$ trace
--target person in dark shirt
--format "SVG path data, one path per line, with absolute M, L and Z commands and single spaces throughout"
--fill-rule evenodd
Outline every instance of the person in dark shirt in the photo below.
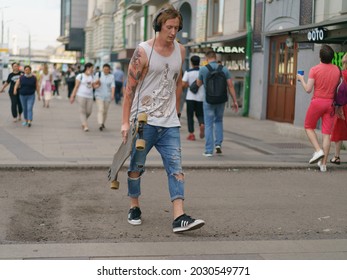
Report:
M 23 107 L 24 119 L 26 120 L 21 124 L 24 126 L 32 127 L 31 126 L 33 118 L 33 108 L 35 100 L 35 90 L 38 96 L 38 100 L 40 101 L 40 95 L 39 84 L 35 75 L 32 75 L 31 68 L 28 64 L 24 68 L 24 75 L 20 76 L 15 85 L 14 90 L 14 95 L 18 95 L 18 88 L 19 90 L 19 94 L 21 103 Z
M 21 115 L 23 111 L 19 96 L 20 95 L 14 95 L 14 87 L 16 82 L 23 73 L 23 72 L 19 70 L 19 64 L 15 62 L 13 63 L 12 64 L 12 71 L 8 76 L 8 77 L 0 91 L 0 93 L 4 91 L 7 86 L 10 85 L 9 90 L 9 94 L 11 101 L 11 110 L 14 122 L 21 121 Z

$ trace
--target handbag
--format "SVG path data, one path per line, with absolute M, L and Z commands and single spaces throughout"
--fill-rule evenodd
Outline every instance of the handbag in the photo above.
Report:
M 46 80 L 44 88 L 44 91 L 50 91 L 48 92 L 52 91 L 52 85 L 50 81 L 48 80 Z
M 347 84 L 345 80 L 344 80 L 342 76 L 340 78 L 340 82 L 338 86 L 337 87 L 334 98 L 334 105 L 337 106 L 343 106 L 347 104 Z
M 199 86 L 197 84 L 196 79 L 189 87 L 190 91 L 195 94 L 198 92 L 199 88 Z

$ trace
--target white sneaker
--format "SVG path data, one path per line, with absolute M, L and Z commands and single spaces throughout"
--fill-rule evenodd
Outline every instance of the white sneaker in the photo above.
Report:
M 326 172 L 327 170 L 326 165 L 323 165 L 320 159 L 317 163 L 318 167 L 319 167 L 321 172 Z
M 320 159 L 324 157 L 324 153 L 323 150 L 319 150 L 318 152 L 313 153 L 313 154 L 312 158 L 309 161 L 310 165 L 311 164 L 317 163 Z
M 203 152 L 203 156 L 208 157 L 212 157 L 213 155 L 209 153 L 205 152 L 204 154 Z

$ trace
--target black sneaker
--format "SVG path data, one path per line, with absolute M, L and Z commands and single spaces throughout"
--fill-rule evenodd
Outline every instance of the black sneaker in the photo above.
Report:
M 216 154 L 222 154 L 221 146 L 219 145 L 218 145 L 214 148 L 216 148 Z
M 183 232 L 197 229 L 203 226 L 206 223 L 202 220 L 198 219 L 196 220 L 185 214 L 182 215 L 174 220 L 173 225 L 173 232 L 175 233 L 179 233 Z
M 128 213 L 128 222 L 133 225 L 141 225 L 142 221 L 141 220 L 141 211 L 139 207 L 134 207 L 130 209 Z

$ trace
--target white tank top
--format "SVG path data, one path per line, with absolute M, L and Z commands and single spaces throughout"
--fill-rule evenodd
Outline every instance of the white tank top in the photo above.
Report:
M 176 127 L 181 125 L 177 115 L 176 106 L 176 83 L 179 76 L 182 65 L 181 51 L 178 43 L 174 40 L 174 50 L 169 57 L 165 57 L 157 53 L 154 49 L 151 58 L 150 55 L 152 48 L 147 42 L 143 42 L 138 45 L 145 50 L 148 59 L 150 58 L 149 67 L 147 74 L 142 82 L 141 80 L 137 87 L 135 96 L 131 110 L 131 119 L 135 119 L 137 112 L 146 112 L 148 118 L 147 122 L 151 125 L 163 127 Z

